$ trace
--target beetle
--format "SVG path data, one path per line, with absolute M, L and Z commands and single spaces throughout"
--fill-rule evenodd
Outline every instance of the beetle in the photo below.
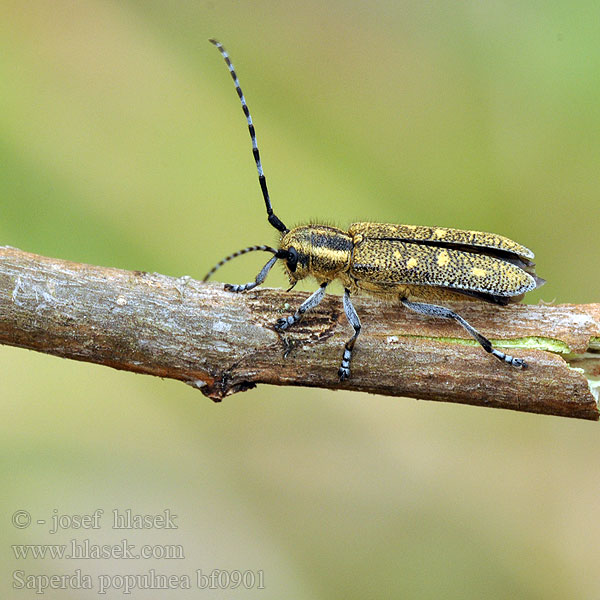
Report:
M 225 48 L 218 40 L 211 39 L 226 62 L 247 120 L 259 182 L 269 222 L 280 233 L 279 248 L 262 245 L 248 247 L 226 257 L 206 274 L 204 282 L 219 268 L 229 261 L 248 252 L 263 251 L 274 254 L 252 282 L 239 285 L 225 283 L 225 289 L 235 293 L 248 291 L 263 283 L 271 269 L 278 260 L 282 261 L 292 289 L 298 281 L 312 275 L 320 287 L 301 304 L 294 314 L 280 319 L 274 324 L 277 331 L 285 331 L 298 322 L 306 312 L 318 305 L 324 297 L 326 288 L 333 280 L 339 280 L 344 287 L 343 305 L 346 316 L 355 332 L 345 344 L 338 376 L 341 381 L 349 378 L 352 353 L 361 329 L 360 320 L 351 300 L 353 294 L 366 293 L 388 301 L 399 301 L 405 308 L 424 315 L 454 320 L 466 330 L 487 352 L 515 368 L 527 368 L 527 363 L 523 359 L 511 356 L 493 347 L 490 341 L 458 314 L 448 308 L 430 302 L 467 298 L 502 305 L 520 301 L 526 293 L 546 283 L 535 274 L 534 255 L 531 250 L 505 237 L 496 234 L 449 228 L 360 222 L 351 224 L 347 231 L 332 226 L 309 224 L 288 229 L 273 210 L 261 162 L 254 125 L 234 67 Z

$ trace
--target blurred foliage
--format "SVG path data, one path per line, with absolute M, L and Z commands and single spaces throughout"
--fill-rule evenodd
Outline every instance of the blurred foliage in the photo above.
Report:
M 243 115 L 223 61 L 206 39 L 217 36 L 230 50 L 254 119 L 275 209 L 288 225 L 316 219 L 344 226 L 359 220 L 450 226 L 499 232 L 534 249 L 545 285 L 529 301 L 592 302 L 600 300 L 598 271 L 600 114 L 598 3 L 590 2 L 289 2 L 33 1 L 3 0 L 0 11 L 0 242 L 41 254 L 90 263 L 200 277 L 222 256 L 250 244 L 273 242 L 275 235 L 266 221 Z M 263 569 L 266 591 L 236 592 L 240 597 L 343 598 L 598 598 L 600 583 L 594 564 L 600 532 L 596 517 L 600 492 L 598 425 L 500 411 L 314 390 L 263 387 L 215 405 L 181 384 L 118 372 L 0 346 L 3 516 L 6 525 L 15 509 L 25 508 L 37 518 L 118 508 L 153 514 L 170 507 L 179 517 L 179 530 L 131 532 L 132 544 L 175 543 L 185 546 L 186 561 L 16 561 L 9 546 L 15 543 L 59 543 L 88 536 L 93 543 L 117 543 L 124 537 L 107 526 L 98 532 L 68 531 L 52 535 L 36 524 L 24 530 L 2 528 L 4 597 L 26 597 L 10 588 L 14 568 L 31 573 L 134 573 L 141 572 L 192 573 L 197 569 Z M 223 269 L 223 281 L 247 281 L 260 265 L 251 255 Z M 92 598 L 96 593 L 59 591 L 45 594 L 50 598 Z M 193 591 L 160 592 L 163 598 L 198 597 Z M 275 273 L 267 284 L 284 285 L 283 274 Z

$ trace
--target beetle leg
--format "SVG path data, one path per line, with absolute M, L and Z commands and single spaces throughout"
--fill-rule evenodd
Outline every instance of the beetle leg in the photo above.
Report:
M 513 357 L 493 348 L 491 342 L 468 323 L 466 320 L 456 313 L 444 307 L 436 305 L 418 302 L 412 302 L 402 297 L 401 302 L 407 308 L 421 314 L 443 318 L 453 319 L 458 323 L 483 347 L 485 351 L 493 355 L 499 359 L 517 368 L 527 368 L 527 363 L 522 359 Z
M 258 274 L 255 279 L 255 281 L 244 284 L 225 284 L 225 290 L 237 293 L 250 290 L 263 283 L 266 277 L 270 270 L 278 259 L 279 257 L 275 256 L 269 260 Z
M 354 346 L 361 329 L 361 324 L 357 313 L 350 299 L 350 291 L 346 288 L 343 298 L 343 305 L 347 319 L 354 329 L 354 334 L 345 344 L 341 365 L 338 371 L 338 376 L 341 382 L 350 377 L 350 363 Z
M 310 296 L 302 303 L 296 312 L 292 315 L 284 318 L 280 318 L 275 324 L 275 328 L 280 331 L 285 330 L 299 321 L 305 312 L 317 306 L 323 299 L 328 282 L 325 282 Z

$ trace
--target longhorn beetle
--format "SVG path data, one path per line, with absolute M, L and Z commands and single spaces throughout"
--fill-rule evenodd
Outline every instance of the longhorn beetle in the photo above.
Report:
M 237 293 L 250 290 L 262 284 L 277 260 L 282 260 L 292 289 L 298 281 L 311 275 L 319 284 L 319 288 L 301 304 L 294 314 L 278 320 L 274 325 L 277 330 L 284 331 L 299 321 L 305 313 L 319 304 L 324 296 L 327 285 L 337 278 L 344 285 L 343 308 L 354 333 L 345 344 L 338 375 L 341 382 L 349 377 L 353 348 L 361 330 L 361 323 L 351 300 L 351 294 L 364 292 L 386 300 L 399 300 L 404 307 L 424 315 L 456 320 L 488 353 L 516 368 L 527 368 L 526 362 L 492 347 L 492 343 L 456 312 L 428 301 L 468 298 L 504 305 L 521 300 L 525 293 L 542 285 L 544 280 L 536 276 L 533 262 L 534 254 L 527 248 L 501 235 L 449 228 L 371 223 L 352 223 L 347 231 L 325 225 L 309 224 L 288 229 L 273 210 L 261 161 L 253 122 L 235 70 L 227 52 L 220 42 L 210 39 L 224 58 L 234 82 L 248 125 L 260 186 L 266 207 L 269 223 L 281 233 L 278 249 L 265 245 L 250 246 L 226 257 L 206 274 L 204 282 L 220 267 L 234 258 L 253 251 L 263 251 L 274 254 L 252 282 L 240 285 L 226 284 L 224 289 Z

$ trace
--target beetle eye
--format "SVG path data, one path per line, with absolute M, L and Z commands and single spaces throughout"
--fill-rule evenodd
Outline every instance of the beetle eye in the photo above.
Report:
M 297 267 L 298 257 L 298 253 L 294 247 L 290 247 L 288 251 L 287 266 L 291 272 L 295 272 Z

